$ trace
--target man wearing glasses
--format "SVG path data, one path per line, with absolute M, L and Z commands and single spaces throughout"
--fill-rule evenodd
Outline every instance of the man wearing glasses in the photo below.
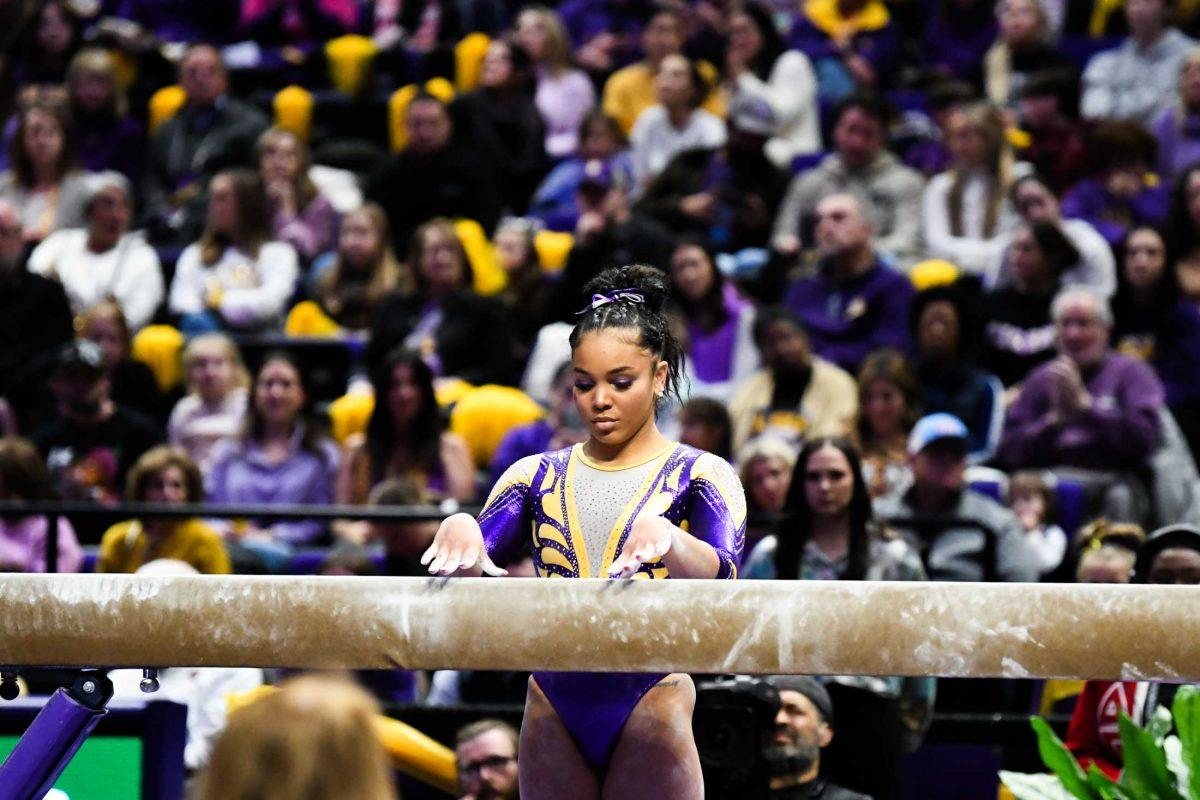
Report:
M 518 796 L 518 768 L 517 759 L 519 734 L 513 727 L 497 719 L 485 719 L 470 724 L 460 729 L 456 737 L 456 751 L 459 785 L 463 800 L 516 800 Z

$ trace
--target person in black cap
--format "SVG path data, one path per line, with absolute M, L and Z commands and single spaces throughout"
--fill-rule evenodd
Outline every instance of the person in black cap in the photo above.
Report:
M 769 677 L 765 680 L 779 692 L 781 704 L 768 740 L 764 745 L 764 755 L 769 771 L 769 797 L 773 800 L 870 800 L 867 796 L 837 786 L 821 779 L 821 752 L 833 739 L 833 705 L 828 693 L 823 685 L 811 677 L 803 676 L 778 675 Z
M 46 460 L 56 490 L 63 499 L 115 503 L 120 499 L 127 471 L 144 452 L 164 440 L 162 428 L 148 417 L 114 402 L 111 395 L 111 383 L 106 373 L 100 348 L 88 340 L 77 340 L 62 346 L 50 383 L 58 417 L 35 431 L 33 441 Z

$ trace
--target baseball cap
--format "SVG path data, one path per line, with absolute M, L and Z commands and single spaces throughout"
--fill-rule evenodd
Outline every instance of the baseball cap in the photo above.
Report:
M 1149 571 L 1156 557 L 1166 549 L 1182 548 L 1200 551 L 1200 528 L 1186 523 L 1167 525 L 1151 533 L 1138 551 L 1134 571 L 1134 581 L 1140 583 L 1148 583 Z
M 80 339 L 65 344 L 59 351 L 55 371 L 55 375 L 74 375 L 82 377 L 98 377 L 104 373 L 103 355 L 98 345 L 90 341 Z
M 955 440 L 961 443 L 965 448 L 969 433 L 964 423 L 954 415 L 946 413 L 935 413 L 926 416 L 919 420 L 913 428 L 908 441 L 908 454 L 916 455 L 935 442 L 943 440 Z
M 808 698 L 821 714 L 824 721 L 832 727 L 833 721 L 833 706 L 829 693 L 821 683 L 812 677 L 799 675 L 773 675 L 765 677 L 765 681 L 779 691 L 789 690 L 798 692 Z

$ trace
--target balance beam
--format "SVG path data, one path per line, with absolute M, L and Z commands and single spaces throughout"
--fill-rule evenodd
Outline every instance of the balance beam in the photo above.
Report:
M 1200 680 L 1200 588 L 1164 586 L 777 581 L 476 579 L 22 574 L 0 576 L 0 666 L 126 667 L 215 666 L 322 668 L 429 668 L 726 673 L 792 673 L 976 677 Z

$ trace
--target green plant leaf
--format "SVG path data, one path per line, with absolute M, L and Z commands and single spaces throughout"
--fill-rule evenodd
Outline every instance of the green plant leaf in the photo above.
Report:
M 1187 685 L 1179 687 L 1174 700 L 1172 709 L 1176 728 L 1182 747 L 1182 759 L 1188 773 L 1188 793 L 1193 800 L 1200 800 L 1200 691 L 1194 686 Z
M 1044 763 L 1060 780 L 1064 788 L 1071 796 L 1080 800 L 1104 800 L 1097 789 L 1091 786 L 1078 762 L 1047 723 L 1039 717 L 1033 717 L 1030 722 L 1037 736 L 1039 753 Z
M 1139 800 L 1119 784 L 1100 771 L 1096 764 L 1091 764 L 1088 770 L 1087 777 L 1089 784 L 1099 792 L 1103 800 Z
M 1073 796 L 1065 790 L 1057 777 L 1051 774 L 1027 774 L 1001 770 L 999 774 L 1001 781 L 1012 793 L 1016 800 L 1073 800 Z
M 1117 721 L 1123 747 L 1124 767 L 1121 783 L 1140 800 L 1187 800 L 1176 789 L 1174 777 L 1167 767 L 1165 751 L 1156 744 L 1152 735 L 1135 724 L 1126 714 L 1122 713 Z
M 1152 736 L 1156 744 L 1160 746 L 1165 738 L 1172 731 L 1173 720 L 1171 712 L 1163 706 L 1159 706 L 1155 711 L 1145 727 L 1146 732 Z

